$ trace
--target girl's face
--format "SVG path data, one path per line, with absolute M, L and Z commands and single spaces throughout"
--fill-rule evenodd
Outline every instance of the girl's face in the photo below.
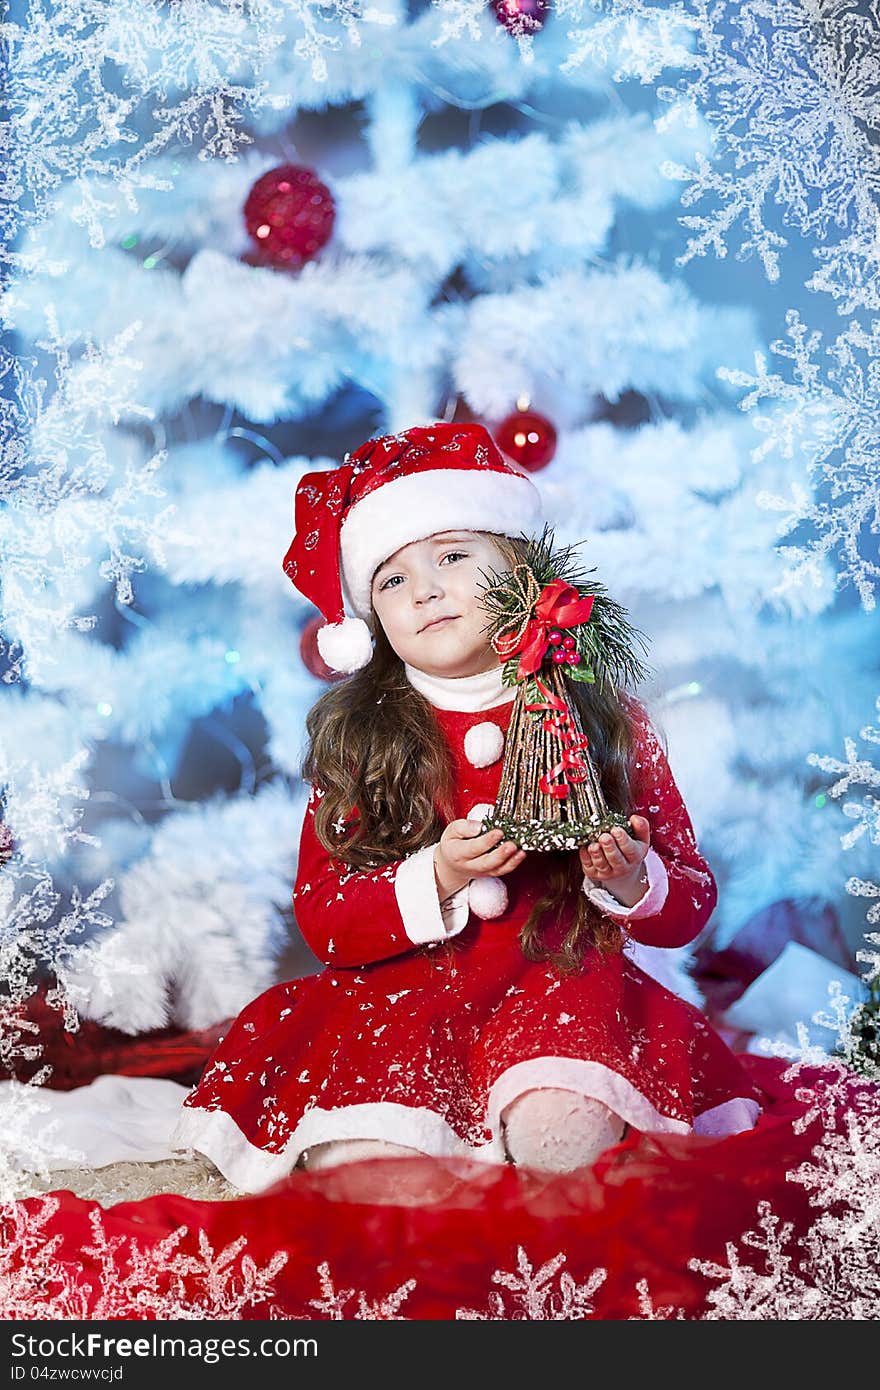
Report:
M 403 661 L 430 675 L 453 677 L 474 675 L 501 664 L 484 631 L 490 618 L 479 602 L 480 570 L 506 570 L 507 562 L 490 539 L 468 530 L 443 531 L 403 546 L 378 567 L 373 576 L 371 595 L 374 608 L 392 648 Z

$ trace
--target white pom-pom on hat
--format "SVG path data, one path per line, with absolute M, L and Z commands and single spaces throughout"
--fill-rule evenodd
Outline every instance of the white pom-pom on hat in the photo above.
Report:
M 504 735 L 500 727 L 491 721 L 485 721 L 471 727 L 464 736 L 464 747 L 465 755 L 472 766 L 485 767 L 497 762 L 504 750 Z
M 500 877 L 488 876 L 472 879 L 469 885 L 468 894 L 469 907 L 476 916 L 484 920 L 490 920 L 501 916 L 506 909 L 508 901 L 507 887 Z
M 372 655 L 372 638 L 369 627 L 362 619 L 346 617 L 341 622 L 322 625 L 317 632 L 317 646 L 320 655 L 328 667 L 338 672 L 349 674 L 367 665 Z

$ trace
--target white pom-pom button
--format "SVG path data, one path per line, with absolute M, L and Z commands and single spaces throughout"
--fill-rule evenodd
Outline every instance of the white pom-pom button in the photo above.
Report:
M 482 920 L 490 920 L 501 916 L 506 909 L 508 901 L 507 887 L 500 877 L 490 876 L 471 879 L 468 891 L 468 901 L 471 911 Z
M 494 809 L 494 805 L 489 803 L 477 803 L 467 814 L 467 819 L 481 822 L 492 813 Z
M 495 763 L 502 755 L 504 748 L 504 734 L 498 725 L 490 721 L 485 721 L 470 728 L 464 737 L 464 747 L 465 755 L 473 767 L 485 767 Z

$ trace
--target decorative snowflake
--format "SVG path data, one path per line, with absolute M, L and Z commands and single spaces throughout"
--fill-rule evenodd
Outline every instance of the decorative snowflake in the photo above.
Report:
M 0 1210 L 0 1317 L 49 1320 L 130 1318 L 185 1319 L 240 1319 L 272 1296 L 275 1277 L 287 1262 L 288 1254 L 279 1250 L 262 1270 L 243 1251 L 247 1238 L 241 1237 L 216 1253 L 203 1230 L 198 1232 L 198 1254 L 178 1250 L 189 1229 L 181 1225 L 153 1247 L 143 1250 L 131 1237 L 108 1235 L 100 1209 L 88 1212 L 94 1243 L 83 1247 L 83 1254 L 92 1257 L 96 1263 L 94 1292 L 79 1264 L 59 1257 L 62 1235 L 48 1236 L 45 1228 L 60 1206 L 60 1200 L 49 1195 L 29 1209 L 24 1203 L 9 1203 Z M 274 1305 L 267 1316 L 279 1315 Z
M 501 1293 L 489 1293 L 487 1313 L 468 1308 L 456 1310 L 456 1320 L 580 1320 L 593 1314 L 593 1296 L 608 1275 L 605 1269 L 594 1270 L 584 1284 L 578 1284 L 567 1271 L 556 1277 L 567 1257 L 562 1251 L 535 1271 L 522 1247 L 517 1246 L 517 1271 L 495 1270 L 491 1281 L 508 1290 L 513 1297 L 509 1300 Z
M 758 1267 L 734 1241 L 726 1244 L 727 1266 L 693 1259 L 688 1266 L 721 1283 L 707 1295 L 711 1308 L 705 1319 L 816 1320 L 877 1320 L 880 1316 L 880 1079 L 857 1080 L 844 1063 L 831 1064 L 825 1055 L 820 1079 L 796 1093 L 810 1105 L 794 1126 L 797 1133 L 819 1120 L 823 1134 L 810 1159 L 785 1176 L 810 1191 L 810 1203 L 821 1211 L 805 1236 L 792 1243 L 792 1224 L 781 1221 L 767 1201 L 758 1202 L 758 1231 L 745 1232 L 739 1244 L 764 1256 Z M 788 1081 L 817 1058 L 805 1050 L 804 1059 L 785 1073 Z
M 875 608 L 875 591 L 880 575 L 875 546 L 866 540 L 877 528 L 880 511 L 880 422 L 877 385 L 880 360 L 880 323 L 874 322 L 868 330 L 853 321 L 823 353 L 834 365 L 824 366 L 817 358 L 822 334 L 810 332 L 795 309 L 787 312 L 787 338 L 771 343 L 773 353 L 791 363 L 792 381 L 767 370 L 765 357 L 757 353 L 755 374 L 719 368 L 719 377 L 747 390 L 740 406 L 749 411 L 763 400 L 773 401 L 773 410 L 754 416 L 754 425 L 766 438 L 751 453 L 755 463 L 774 447 L 786 458 L 803 457 L 812 489 L 795 482 L 788 498 L 762 490 L 757 497 L 758 505 L 780 513 L 779 535 L 784 537 L 805 526 L 807 540 L 779 547 L 788 560 L 787 570 L 775 591 L 780 593 L 807 580 L 820 585 L 826 560 L 835 560 L 839 583 L 853 583 L 866 610 Z
M 795 1307 L 800 1317 L 813 1318 L 821 1302 L 820 1290 L 808 1286 L 792 1269 L 793 1254 L 787 1252 L 793 1227 L 791 1223 L 781 1224 L 766 1200 L 758 1204 L 760 1234 L 750 1230 L 741 1237 L 742 1244 L 761 1252 L 765 1258 L 763 1271 L 742 1263 L 735 1243 L 729 1241 L 726 1246 L 728 1266 L 700 1260 L 689 1260 L 689 1267 L 723 1283 L 706 1296 L 713 1309 L 705 1315 L 705 1320 L 789 1320 Z
M 669 164 L 665 172 L 689 184 L 682 201 L 686 207 L 702 200 L 716 202 L 717 209 L 681 221 L 695 233 L 680 264 L 711 249 L 721 258 L 728 254 L 728 239 L 738 222 L 747 232 L 737 253 L 739 260 L 757 252 L 771 281 L 779 276 L 779 251 L 787 245 L 785 237 L 768 225 L 768 204 L 782 209 L 782 220 L 803 235 L 826 236 L 831 226 L 856 225 L 865 233 L 876 217 L 874 196 L 880 177 L 867 133 L 880 127 L 876 57 L 880 26 L 876 10 L 865 12 L 852 0 L 683 0 L 679 3 L 650 3 L 646 0 L 591 0 L 592 8 L 607 15 L 579 34 L 582 46 L 567 59 L 569 68 L 589 58 L 619 65 L 614 77 L 635 76 L 652 83 L 666 65 L 682 71 L 674 85 L 658 88 L 658 97 L 668 104 L 702 112 L 714 130 L 714 159 L 698 158 L 694 169 Z M 641 64 L 620 61 L 637 52 L 644 56 Z
M 880 846 L 880 769 L 866 757 L 859 757 L 855 741 L 846 737 L 845 744 L 846 761 L 842 762 L 832 757 L 811 753 L 806 760 L 812 765 L 838 776 L 838 780 L 826 790 L 831 797 L 838 798 L 856 788 L 864 788 L 861 797 L 842 802 L 843 815 L 856 824 L 841 839 L 842 848 L 849 849 L 866 834 L 873 845 Z M 880 885 L 852 878 L 846 884 L 848 892 L 856 896 L 880 899 Z M 868 725 L 860 729 L 860 738 L 868 743 L 880 746 L 880 728 Z M 872 924 L 880 921 L 880 900 L 868 912 L 867 921 Z M 876 978 L 880 964 L 874 955 L 860 954 L 858 958 L 873 961 L 875 968 L 870 978 Z M 876 706 L 880 714 L 880 697 Z
M 77 945 L 76 938 L 85 930 L 110 925 L 110 919 L 99 909 L 112 884 L 100 884 L 85 899 L 75 884 L 71 890 L 69 910 L 57 915 L 58 897 L 50 874 L 39 866 L 15 856 L 5 864 L 0 879 L 0 975 L 7 991 L 0 1003 L 0 1072 L 9 1078 L 21 1075 L 21 1064 L 38 1061 L 44 1050 L 37 1023 L 27 1016 L 27 1002 L 33 992 L 36 967 L 45 959 L 65 963 Z M 9 1109 L 0 1138 L 0 1201 L 15 1193 L 19 1172 L 14 1156 L 22 1133 L 27 1133 L 27 1116 L 41 1111 L 37 1089 L 48 1081 L 52 1069 L 47 1064 L 34 1073 L 29 1066 L 30 1085 L 7 1102 Z M 58 1011 L 58 1028 L 77 1032 L 79 1020 L 62 989 L 50 988 L 44 997 L 48 1008 Z M 40 1150 L 35 1144 L 30 1157 L 36 1170 L 48 1155 L 67 1150 Z M 24 1121 L 24 1128 L 12 1129 L 12 1114 Z
M 638 1317 L 634 1316 L 629 1320 L 685 1320 L 683 1308 L 666 1305 L 655 1307 L 650 1292 L 647 1280 L 642 1279 L 637 1282 L 636 1287 L 640 1312 Z
M 880 166 L 877 159 L 880 11 L 844 0 L 690 0 L 661 5 L 642 0 L 590 0 L 602 17 L 570 35 L 580 43 L 565 65 L 616 63 L 614 76 L 656 83 L 665 67 L 679 70 L 674 85 L 657 85 L 657 97 L 693 124 L 699 114 L 713 129 L 712 155 L 696 154 L 693 168 L 667 161 L 662 172 L 686 185 L 681 205 L 705 204 L 705 212 L 678 219 L 691 234 L 679 265 L 712 251 L 722 259 L 734 248 L 739 261 L 757 253 L 769 280 L 780 278 L 780 254 L 789 245 L 778 224 L 814 239 L 814 252 L 821 266 L 806 287 L 832 295 L 841 315 L 875 312 L 880 304 Z M 821 337 L 788 313 L 788 342 L 773 343 L 774 352 L 793 361 L 793 382 L 767 372 L 761 357 L 754 377 L 721 369 L 721 378 L 750 389 L 744 409 L 769 399 L 776 409 L 754 422 L 769 438 L 752 454 L 757 462 L 775 445 L 789 458 L 795 441 L 801 446 L 815 495 L 798 483 L 787 500 L 764 493 L 762 504 L 784 513 L 782 536 L 804 526 L 811 539 L 784 549 L 792 564 L 784 584 L 817 577 L 824 558 L 836 560 L 840 582 L 853 582 L 866 608 L 873 608 L 878 577 L 875 540 L 880 512 L 880 329 L 876 323 L 853 321 L 815 361 Z M 581 0 L 562 0 L 562 10 L 581 11 Z
M 353 1298 L 357 1298 L 357 1311 L 350 1315 L 357 1320 L 406 1320 L 398 1316 L 399 1310 L 418 1282 L 414 1279 L 408 1280 L 397 1289 L 383 1298 L 370 1300 L 364 1291 L 349 1289 L 337 1291 L 334 1287 L 329 1264 L 324 1261 L 317 1267 L 323 1299 L 310 1301 L 309 1306 L 324 1314 L 334 1321 L 346 1319 L 346 1306 Z

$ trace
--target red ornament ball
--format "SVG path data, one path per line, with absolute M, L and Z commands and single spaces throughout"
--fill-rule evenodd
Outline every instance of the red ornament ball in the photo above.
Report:
M 340 673 L 327 666 L 320 654 L 317 644 L 317 632 L 325 623 L 323 616 L 318 615 L 309 620 L 301 634 L 300 641 L 300 655 L 304 665 L 309 672 L 318 679 L 331 683 L 344 678 L 344 673 Z
M 579 652 L 572 650 L 565 651 L 565 658 L 569 665 L 576 665 L 580 663 L 581 658 Z
M 514 37 L 521 37 L 538 32 L 543 26 L 551 7 L 550 0 L 492 0 L 492 7 L 496 20 Z
M 569 654 L 560 646 L 555 648 L 552 653 L 552 661 L 557 664 L 562 664 L 566 662 Z
M 504 419 L 494 432 L 497 444 L 509 457 L 528 471 L 540 471 L 550 462 L 555 453 L 557 441 L 557 430 L 545 416 L 533 411 L 516 411 Z
M 316 255 L 330 238 L 335 220 L 335 204 L 331 192 L 312 170 L 304 166 L 285 164 L 270 170 L 258 179 L 251 189 L 243 208 L 247 229 L 254 241 L 261 259 L 278 266 L 298 268 Z
M 570 651 L 575 649 L 576 645 L 576 639 L 570 634 L 564 637 L 562 641 L 562 645 L 565 649 Z
M 559 645 L 563 640 L 563 633 L 558 629 L 555 628 L 550 630 L 547 635 L 550 643 L 555 646 Z

